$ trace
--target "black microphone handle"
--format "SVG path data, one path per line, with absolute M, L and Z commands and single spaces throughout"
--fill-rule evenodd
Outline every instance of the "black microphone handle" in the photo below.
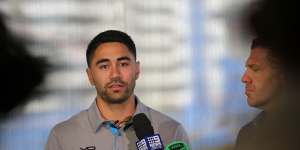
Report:
M 133 127 L 137 137 L 138 137 L 139 140 L 143 139 L 146 136 L 150 136 L 154 134 L 154 130 L 151 124 L 151 122 L 148 118 L 144 113 L 142 113 L 135 115 L 133 118 Z

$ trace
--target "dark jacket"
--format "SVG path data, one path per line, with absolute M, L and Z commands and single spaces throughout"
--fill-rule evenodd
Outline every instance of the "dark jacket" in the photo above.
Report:
M 299 130 L 300 126 L 300 121 L 299 110 L 296 111 L 287 109 L 285 110 L 277 111 L 273 113 L 269 114 L 265 112 L 260 113 L 255 119 L 243 127 L 240 131 L 238 135 L 235 147 L 235 150 L 300 150 L 300 140 L 299 136 L 300 134 Z

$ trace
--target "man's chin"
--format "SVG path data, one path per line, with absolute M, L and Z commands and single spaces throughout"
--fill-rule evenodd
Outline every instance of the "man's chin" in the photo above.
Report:
M 247 98 L 247 102 L 249 106 L 253 107 L 257 107 L 258 103 L 257 105 L 257 100 L 254 99 L 249 96 Z
M 122 104 L 126 102 L 128 100 L 124 99 L 119 99 L 115 100 L 116 99 L 112 100 L 108 100 L 107 102 L 110 104 Z
M 104 99 L 104 101 L 108 102 L 106 103 L 115 104 L 121 104 L 127 101 L 128 99 L 129 98 L 123 95 L 121 95 L 117 96 L 119 95 L 115 95 L 113 96 L 109 96 Z
M 248 101 L 248 105 L 251 107 L 255 107 L 255 108 L 259 106 L 255 103 L 249 102 Z
M 255 108 L 263 109 L 266 104 L 266 103 L 263 102 L 258 100 L 248 98 L 247 101 L 248 105 Z

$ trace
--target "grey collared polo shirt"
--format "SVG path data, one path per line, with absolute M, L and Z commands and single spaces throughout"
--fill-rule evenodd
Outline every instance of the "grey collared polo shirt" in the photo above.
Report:
M 110 127 L 111 121 L 105 121 L 101 116 L 95 100 L 90 107 L 86 110 L 82 111 L 78 114 L 65 121 L 58 124 L 52 129 L 47 142 L 45 149 L 48 150 L 136 150 L 136 144 L 135 144 L 138 140 L 135 134 L 133 127 L 123 128 L 118 129 Z M 183 141 L 189 144 L 188 137 L 184 129 L 181 124 L 169 117 L 161 113 L 146 106 L 137 99 L 137 103 L 135 115 L 140 113 L 144 113 L 149 119 L 154 129 L 154 132 L 160 135 L 165 146 L 173 141 L 177 141 L 178 140 Z

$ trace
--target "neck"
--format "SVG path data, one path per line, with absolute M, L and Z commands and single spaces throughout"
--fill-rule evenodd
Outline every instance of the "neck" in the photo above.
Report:
M 131 116 L 134 114 L 135 110 L 135 97 L 136 96 L 132 95 L 128 98 L 128 100 L 120 104 L 113 104 L 105 102 L 99 95 L 97 98 L 97 105 L 100 112 L 102 116 L 105 120 L 112 120 L 116 121 L 117 120 L 121 121 L 125 119 L 126 117 Z
M 268 113 L 268 114 L 273 113 L 280 110 L 283 106 L 282 103 L 283 105 L 282 101 L 283 103 L 285 99 L 286 100 L 283 94 L 279 92 L 277 92 L 279 93 L 275 95 L 270 99 L 268 104 L 265 105 L 267 106 L 263 106 L 263 110 Z

